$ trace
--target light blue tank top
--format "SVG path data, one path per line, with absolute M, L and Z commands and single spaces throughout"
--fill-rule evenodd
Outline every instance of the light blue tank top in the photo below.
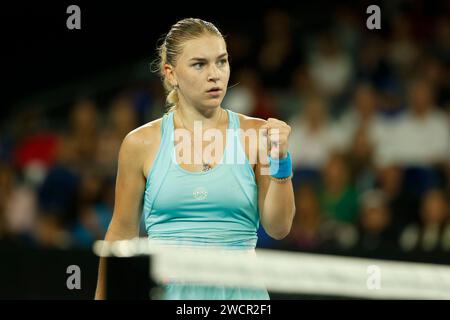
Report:
M 164 115 L 161 126 L 161 141 L 158 153 L 147 177 L 143 210 L 147 233 L 150 239 L 161 240 L 168 243 L 196 245 L 207 245 L 246 248 L 255 248 L 257 240 L 257 232 L 259 225 L 259 218 L 257 190 L 254 173 L 242 147 L 240 140 L 238 115 L 230 110 L 226 109 L 228 116 L 229 122 L 224 153 L 221 162 L 207 172 L 190 172 L 177 165 L 175 158 L 173 112 Z
M 258 197 L 255 176 L 240 141 L 238 114 L 226 109 L 229 121 L 223 157 L 219 164 L 205 172 L 190 172 L 180 167 L 176 162 L 174 136 L 173 111 L 164 115 L 161 124 L 161 143 L 156 157 L 148 175 L 145 190 L 143 212 L 146 229 L 149 239 L 166 244 L 197 246 L 215 246 L 236 249 L 254 249 L 257 242 L 257 232 L 259 225 Z M 213 286 L 195 284 L 171 283 L 165 285 L 164 299 L 250 299 L 267 300 L 269 296 L 266 288 L 256 288 Z

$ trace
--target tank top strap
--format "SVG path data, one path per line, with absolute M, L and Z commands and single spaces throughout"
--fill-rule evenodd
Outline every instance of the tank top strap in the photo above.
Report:
M 225 110 L 228 112 L 230 124 L 229 125 L 230 129 L 237 130 L 235 129 L 239 129 L 239 120 L 238 115 L 234 112 L 228 109 Z
M 166 113 L 163 117 L 162 121 L 161 136 L 161 142 L 164 142 L 164 146 L 167 147 L 166 143 L 170 142 L 171 139 L 173 134 L 173 118 L 174 114 L 175 113 L 171 112 L 170 113 Z
M 230 168 L 232 173 L 238 181 L 242 191 L 250 200 L 253 206 L 255 206 L 254 210 L 258 210 L 257 208 L 258 204 L 251 201 L 250 193 L 247 187 L 250 184 L 255 183 L 255 176 L 252 168 L 248 160 L 244 150 L 244 147 L 241 142 L 241 132 L 240 123 L 238 114 L 230 110 L 227 110 L 230 117 L 230 123 L 231 137 L 228 150 L 229 154 L 228 160 L 233 164 Z
M 242 165 L 244 165 L 244 167 L 248 167 L 248 161 L 245 153 L 244 148 L 241 142 L 241 133 L 242 131 L 240 127 L 240 123 L 238 114 L 232 111 L 227 109 L 229 115 L 230 125 L 230 135 L 228 135 L 230 138 L 228 151 L 230 153 L 227 160 L 231 160 L 233 164 L 237 164 L 241 166 L 237 166 L 235 167 L 242 170 Z M 248 171 L 248 168 L 245 168 L 244 171 Z

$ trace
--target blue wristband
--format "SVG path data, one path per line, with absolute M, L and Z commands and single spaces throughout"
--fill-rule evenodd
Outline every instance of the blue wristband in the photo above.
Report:
M 292 164 L 291 157 L 289 152 L 288 150 L 287 155 L 287 156 L 282 159 L 272 159 L 269 155 L 269 172 L 271 176 L 275 178 L 280 179 L 286 178 L 292 175 Z

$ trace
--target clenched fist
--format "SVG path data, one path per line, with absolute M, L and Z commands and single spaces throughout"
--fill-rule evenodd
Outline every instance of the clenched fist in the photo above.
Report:
M 268 153 L 272 159 L 281 159 L 287 157 L 288 147 L 288 139 L 291 131 L 291 127 L 283 121 L 273 118 L 268 118 L 267 122 L 259 128 L 262 130 L 263 136 L 267 137 L 268 147 Z

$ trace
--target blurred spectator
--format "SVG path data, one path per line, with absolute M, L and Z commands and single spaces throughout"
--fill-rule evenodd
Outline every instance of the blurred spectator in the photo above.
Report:
M 347 250 L 355 246 L 357 241 L 357 234 L 356 225 L 358 218 L 358 194 L 350 182 L 350 174 L 345 157 L 338 153 L 333 153 L 329 158 L 322 171 L 323 185 L 319 193 L 319 198 L 323 222 L 321 227 L 323 236 L 323 247 L 330 249 Z
M 446 159 L 450 145 L 450 140 L 449 133 L 450 129 L 448 119 L 439 111 L 435 107 L 432 89 L 429 84 L 423 81 L 415 80 L 409 87 L 408 93 L 409 109 L 403 116 L 391 123 L 390 127 L 385 127 L 383 135 L 377 142 L 376 150 L 378 163 L 386 164 L 389 163 L 396 163 L 406 166 L 428 166 L 441 163 Z
M 41 218 L 48 216 L 45 220 L 49 225 L 40 226 L 40 227 L 57 229 L 62 228 L 67 228 L 75 222 L 77 214 L 78 192 L 84 170 L 91 170 L 98 167 L 96 163 L 96 151 L 98 147 L 98 116 L 96 106 L 93 101 L 84 99 L 76 102 L 73 107 L 69 120 L 70 125 L 67 132 L 60 136 L 60 145 L 58 149 L 57 158 L 55 165 L 51 167 L 43 183 L 39 189 L 39 205 Z
M 279 113 L 282 120 L 287 120 L 292 118 L 298 113 L 303 111 L 306 102 L 310 96 L 319 95 L 314 87 L 312 80 L 308 70 L 305 66 L 298 66 L 293 72 L 291 84 L 289 88 L 284 88 L 284 90 L 276 90 L 272 91 L 277 107 Z
M 398 15 L 393 17 L 391 38 L 389 44 L 387 55 L 389 62 L 393 65 L 399 76 L 405 79 L 409 75 L 416 63 L 420 50 L 416 41 L 414 41 L 411 28 L 411 23 L 405 15 Z
M 289 86 L 290 78 L 292 71 L 299 63 L 301 59 L 299 54 L 294 45 L 292 37 L 292 25 L 291 16 L 285 11 L 278 9 L 274 9 L 266 12 L 263 19 L 264 27 L 263 25 L 264 38 L 258 55 L 260 73 L 262 78 L 262 82 L 264 86 L 272 88 L 285 88 Z
M 70 122 L 69 129 L 67 133 L 68 137 L 75 148 L 77 165 L 82 166 L 88 163 L 92 163 L 95 158 L 98 139 L 98 113 L 96 104 L 91 100 L 87 99 L 83 99 L 76 102 L 70 115 L 69 124 Z
M 357 221 L 358 207 L 358 196 L 354 188 L 350 183 L 349 177 L 350 173 L 346 160 L 342 155 L 335 153 L 330 156 L 323 169 L 323 186 L 320 195 L 320 199 L 322 212 L 327 219 L 336 220 L 341 222 L 353 224 Z
M 321 95 L 327 98 L 331 98 L 333 103 L 331 111 L 333 115 L 338 114 L 341 108 L 338 99 L 342 98 L 348 89 L 351 81 L 354 70 L 352 60 L 348 53 L 342 49 L 336 38 L 327 32 L 320 35 L 317 47 L 311 54 L 309 62 L 309 71 L 316 87 Z
M 373 159 L 373 155 L 376 138 L 382 124 L 382 120 L 376 113 L 377 109 L 378 99 L 375 89 L 370 84 L 360 83 L 355 89 L 352 104 L 337 123 L 335 136 L 340 150 L 348 153 L 350 164 L 352 181 L 357 189 L 361 191 L 372 188 L 374 184 Z
M 362 126 L 355 133 L 351 147 L 348 153 L 348 155 L 350 170 L 351 182 L 355 187 L 358 192 L 362 192 L 371 188 L 375 185 L 376 177 L 373 161 L 373 145 L 370 139 L 369 134 Z
M 445 197 L 444 193 L 440 190 L 431 190 L 424 195 L 420 211 L 420 223 L 408 225 L 401 234 L 400 241 L 400 247 L 405 251 L 411 251 L 413 250 L 429 252 L 444 251 L 450 251 L 450 232 L 449 209 L 448 201 Z
M 319 200 L 316 193 L 311 185 L 303 184 L 295 188 L 296 212 L 290 233 L 285 241 L 286 245 L 289 249 L 305 251 L 312 251 L 319 248 L 321 240 L 320 228 L 321 224 L 321 216 Z
M 112 216 L 114 204 L 114 193 L 115 185 L 113 176 L 105 177 L 102 170 L 92 168 L 91 170 L 85 170 L 81 178 L 81 183 L 78 189 L 77 208 L 77 219 L 73 225 L 72 234 L 75 247 L 76 246 L 88 248 L 92 245 L 94 241 L 102 239 L 108 228 Z
M 52 165 L 55 159 L 57 144 L 57 138 L 55 134 L 51 133 L 40 133 L 33 136 L 27 137 L 17 145 L 15 152 L 15 163 L 20 170 L 25 170 L 34 164 L 37 166 L 42 166 L 44 170 Z
M 395 226 L 392 222 L 390 211 L 383 193 L 379 190 L 370 190 L 361 195 L 360 201 L 359 230 L 358 248 L 367 251 L 391 250 L 396 248 L 396 238 L 397 234 L 394 228 Z
M 33 233 L 33 244 L 41 248 L 51 248 L 68 249 L 72 244 L 70 235 L 67 229 L 62 224 L 60 219 L 57 215 L 53 214 L 45 214 L 47 215 L 42 215 L 37 219 L 35 227 Z
M 75 226 L 72 232 L 74 246 L 87 248 L 88 250 L 93 245 L 94 241 L 103 240 L 111 220 L 112 212 L 102 204 L 98 204 L 90 207 L 86 206 L 79 211 L 78 221 Z
M 58 145 L 58 138 L 56 134 L 50 130 L 47 130 L 44 126 L 43 116 L 39 111 L 31 109 L 22 114 L 24 122 L 19 125 L 18 131 L 16 131 L 16 139 L 15 146 L 13 150 L 13 161 L 15 168 L 24 174 L 24 178 L 29 182 L 37 186 L 42 183 L 47 171 L 54 163 L 56 156 L 56 152 Z
M 8 200 L 11 195 L 14 185 L 15 181 L 14 180 L 14 172 L 11 166 L 7 163 L 0 161 L 0 239 L 5 238 L 8 232 L 6 219 L 5 214 L 6 208 L 6 204 Z
M 379 103 L 377 93 L 373 87 L 369 84 L 361 82 L 355 88 L 351 105 L 349 106 L 347 110 L 336 123 L 338 137 L 337 142 L 341 150 L 349 150 L 356 137 L 356 132 L 364 132 L 370 140 L 371 145 L 376 137 L 378 128 L 381 124 L 382 120 L 377 114 L 377 107 Z
M 79 163 L 77 150 L 77 146 L 72 143 L 72 140 L 63 135 L 60 139 L 56 163 L 51 167 L 42 184 L 38 190 L 39 208 L 42 215 L 50 213 L 60 216 L 66 226 L 75 220 L 76 212 L 76 204 L 77 192 L 80 179 Z
M 130 96 L 125 95 L 117 97 L 113 100 L 112 105 L 110 111 L 110 121 L 109 125 L 116 135 L 121 141 L 127 134 L 138 126 L 138 122 L 136 110 L 134 108 L 133 102 Z
M 97 148 L 95 152 L 95 159 L 96 167 L 106 176 L 112 176 L 116 174 L 117 166 L 118 155 L 120 147 L 122 140 L 118 134 L 109 128 L 104 128 L 106 129 L 101 130 L 98 137 L 99 143 Z
M 437 58 L 433 55 L 429 55 L 422 58 L 418 68 L 418 74 L 424 81 L 429 83 L 431 87 L 433 87 L 436 95 L 437 107 L 446 112 L 450 110 L 450 109 L 445 110 L 449 104 L 450 106 L 450 68 L 446 67 L 442 60 Z
M 80 183 L 78 189 L 77 196 L 78 194 L 77 201 L 78 205 L 82 206 L 87 205 L 92 205 L 99 201 L 101 198 L 103 187 L 103 176 L 101 171 L 96 169 L 96 167 L 92 167 L 85 170 L 81 173 L 80 179 Z
M 296 179 L 305 175 L 311 176 L 313 178 L 320 174 L 320 170 L 325 164 L 328 159 L 330 153 L 334 150 L 336 143 L 334 134 L 330 124 L 327 112 L 327 107 L 324 100 L 316 96 L 308 98 L 302 111 L 297 113 L 289 122 L 291 129 L 290 140 L 289 145 L 292 156 L 293 166 L 296 173 L 294 175 Z
M 32 236 L 38 215 L 38 208 L 36 195 L 33 189 L 25 185 L 17 185 L 12 191 L 5 204 L 4 217 L 5 226 L 10 239 L 21 240 L 25 242 L 29 241 Z
M 129 93 L 125 94 L 119 94 L 119 96 L 113 98 L 121 101 L 120 97 L 124 98 L 126 105 L 126 100 L 128 100 L 132 106 L 133 112 L 135 115 L 136 127 L 142 125 L 146 123 L 150 120 L 154 119 L 152 115 L 160 110 L 155 110 L 161 108 L 161 105 L 164 106 L 164 88 L 161 87 L 159 80 L 154 78 L 149 81 L 145 81 L 137 84 L 131 88 Z
M 398 166 L 392 165 L 379 168 L 377 170 L 377 184 L 383 193 L 385 200 L 392 215 L 392 220 L 395 225 L 402 227 L 418 219 L 418 214 L 417 209 L 418 203 L 416 202 L 417 198 L 408 193 L 407 189 L 403 187 L 404 185 L 404 170 Z
M 115 176 L 120 146 L 125 136 L 134 129 L 138 127 L 138 122 L 136 110 L 134 108 L 131 97 L 123 95 L 115 98 L 112 103 L 106 126 L 102 128 L 99 134 L 99 142 L 96 151 L 96 163 L 105 176 Z
M 350 5 L 346 4 L 342 4 L 336 8 L 334 25 L 333 29 L 337 39 L 342 44 L 344 49 L 351 54 L 352 58 L 356 58 L 357 51 L 361 41 L 361 36 L 360 19 L 357 14 L 357 10 Z
M 355 73 L 357 80 L 371 83 L 378 89 L 382 88 L 384 89 L 388 87 L 392 84 L 394 78 L 392 74 L 392 70 L 389 66 L 385 55 L 386 47 L 386 40 L 378 34 L 369 33 L 365 34 L 365 38 L 360 47 L 358 53 L 356 68 L 357 68 Z

